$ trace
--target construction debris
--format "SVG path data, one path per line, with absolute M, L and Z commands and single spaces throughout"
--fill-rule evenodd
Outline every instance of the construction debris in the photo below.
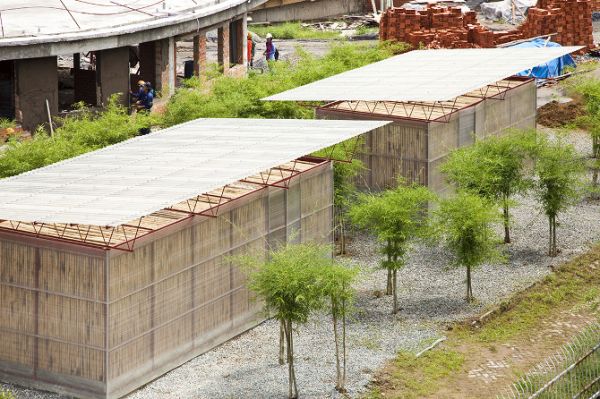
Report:
M 594 47 L 593 39 L 592 10 L 598 7 L 598 0 L 539 0 L 536 6 L 529 9 L 527 18 L 523 24 L 513 31 L 492 31 L 480 24 L 474 11 L 463 13 L 460 8 L 430 5 L 423 11 L 410 10 L 399 8 L 391 8 L 382 16 L 380 28 L 380 40 L 394 40 L 406 42 L 415 47 L 444 48 L 494 47 L 500 44 L 542 35 L 556 34 L 552 40 L 563 45 L 582 45 L 589 49 Z
M 344 15 L 341 19 L 333 21 L 323 21 L 311 23 L 301 23 L 302 27 L 321 30 L 323 31 L 348 30 L 356 30 L 362 27 L 377 27 L 379 23 L 378 19 L 372 14 L 368 14 L 366 15 Z

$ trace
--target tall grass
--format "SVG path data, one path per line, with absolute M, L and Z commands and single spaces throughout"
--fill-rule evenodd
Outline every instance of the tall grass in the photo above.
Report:
M 293 22 L 287 22 L 271 25 L 252 25 L 247 28 L 263 38 L 267 33 L 271 33 L 275 39 L 332 39 L 341 38 L 340 32 L 334 31 L 324 31 L 309 27 L 303 27 L 300 22 L 295 21 Z
M 335 43 L 327 55 L 322 58 L 317 58 L 306 52 L 298 49 L 299 60 L 293 63 L 281 61 L 272 64 L 268 73 L 251 75 L 246 79 L 227 77 L 218 77 L 211 81 L 211 89 L 207 91 L 196 89 L 183 88 L 177 91 L 166 108 L 163 120 L 164 126 L 170 126 L 201 117 L 273 118 L 313 118 L 312 104 L 299 104 L 295 102 L 280 102 L 260 101 L 261 98 L 380 60 L 406 50 L 406 45 L 384 43 L 375 46 L 363 43 Z M 197 84 L 187 84 L 192 87 Z
M 156 122 L 155 117 L 143 114 L 129 115 L 126 108 L 118 104 L 117 96 L 113 96 L 104 112 L 96 115 L 86 108 L 81 108 L 78 117 L 69 117 L 59 120 L 60 127 L 55 130 L 54 136 L 50 137 L 47 133 L 40 129 L 34 133 L 32 140 L 21 141 L 12 138 L 0 159 L 0 177 L 8 177 L 57 162 L 125 140 L 136 135 L 141 127 L 146 127 Z

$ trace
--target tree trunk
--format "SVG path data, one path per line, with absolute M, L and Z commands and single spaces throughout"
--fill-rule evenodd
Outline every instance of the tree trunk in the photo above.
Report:
M 510 237 L 510 222 L 509 209 L 508 196 L 504 196 L 503 203 L 503 210 L 504 228 L 505 234 L 504 239 L 504 243 L 509 243 L 511 242 Z
M 343 372 L 341 380 L 341 393 L 345 392 L 346 372 L 347 363 L 346 360 L 347 353 L 346 352 L 346 305 L 344 299 L 342 302 L 342 340 L 343 362 Z
M 471 283 L 471 266 L 469 265 L 467 265 L 467 293 L 466 298 L 467 302 L 471 303 L 473 300 L 472 288 Z
M 386 295 L 392 295 L 393 291 L 392 282 L 392 275 L 391 270 L 388 266 L 387 271 L 387 278 L 386 291 Z M 390 240 L 388 240 L 386 250 L 387 254 L 387 259 L 388 265 L 391 261 L 391 252 L 390 254 L 391 249 L 391 245 L 392 245 Z
M 550 216 L 548 217 L 549 225 L 549 236 L 548 245 L 549 243 L 548 252 L 548 256 L 552 256 L 552 232 L 553 228 L 552 221 L 552 217 Z
M 552 233 L 552 256 L 556 256 L 558 255 L 556 237 L 557 237 L 556 232 L 556 218 L 555 214 L 552 218 L 552 226 L 553 224 Z
M 345 255 L 346 251 L 345 229 L 344 221 L 342 216 L 339 216 L 340 224 L 339 222 L 340 230 L 340 253 L 341 255 Z
M 288 395 L 289 399 L 294 399 L 298 398 L 298 392 L 295 374 L 294 364 L 293 341 L 292 323 L 291 320 L 286 320 L 285 327 L 285 332 L 287 344 L 288 378 L 289 384 L 288 391 Z
M 336 384 L 335 389 L 339 391 L 341 384 L 341 376 L 340 355 L 339 344 L 337 320 L 337 309 L 334 301 L 332 298 L 332 314 L 334 337 L 335 349 L 336 371 Z
M 398 306 L 398 302 L 397 281 L 397 271 L 395 268 L 393 271 L 393 312 L 391 313 L 396 314 L 399 310 Z
M 286 344 L 285 343 L 286 339 L 285 334 L 284 321 L 280 321 L 280 328 L 279 349 L 279 365 L 283 365 L 286 361 L 285 356 L 285 348 Z

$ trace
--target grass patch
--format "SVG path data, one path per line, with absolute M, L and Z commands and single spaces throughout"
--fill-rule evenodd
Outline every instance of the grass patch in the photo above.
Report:
M 564 309 L 578 303 L 585 304 L 595 310 L 598 304 L 600 281 L 600 246 L 597 246 L 587 253 L 568 262 L 528 290 L 516 294 L 508 301 L 502 304 L 503 311 L 483 325 L 480 329 L 474 330 L 469 325 L 462 325 L 454 331 L 463 338 L 468 337 L 482 342 L 491 343 L 510 339 L 524 332 L 535 328 L 541 321 L 560 309 Z
M 377 27 L 372 27 L 366 26 L 362 25 L 364 26 L 359 26 L 356 30 L 356 35 L 362 35 L 374 33 L 378 33 L 379 32 L 379 28 Z
M 493 315 L 482 325 L 475 328 L 469 323 L 465 322 L 454 326 L 443 346 L 433 349 L 417 359 L 411 353 L 401 352 L 394 361 L 383 370 L 375 384 L 364 399 L 376 399 L 388 397 L 409 398 L 417 398 L 436 394 L 442 387 L 455 387 L 464 368 L 465 362 L 472 353 L 477 360 L 477 353 L 485 349 L 495 354 L 505 343 L 527 341 L 542 327 L 542 321 L 551 319 L 563 312 L 578 309 L 595 312 L 600 307 L 600 244 L 586 253 L 562 265 L 554 272 L 528 289 L 514 295 L 502 304 L 499 311 Z
M 267 33 L 271 33 L 275 39 L 342 39 L 340 32 L 334 31 L 325 31 L 309 27 L 303 27 L 300 22 L 295 21 L 293 22 L 286 22 L 278 24 L 268 25 L 252 25 L 248 27 L 250 31 L 262 37 L 265 37 Z
M 400 352 L 397 356 L 393 363 L 394 370 L 390 375 L 393 379 L 394 389 L 398 390 L 403 393 L 401 397 L 404 399 L 416 399 L 434 393 L 439 381 L 462 369 L 465 360 L 464 355 L 456 351 L 441 347 L 427 352 L 417 359 L 414 354 L 409 352 Z M 375 391 L 375 396 L 371 396 L 371 398 L 383 397 L 380 392 Z
M 0 118 L 0 129 L 15 128 L 16 126 L 16 122 L 12 120 L 5 118 Z

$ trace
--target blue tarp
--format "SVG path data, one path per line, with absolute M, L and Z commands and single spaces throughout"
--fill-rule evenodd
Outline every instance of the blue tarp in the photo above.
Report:
M 568 53 L 567 55 L 560 57 L 541 65 L 535 67 L 531 70 L 529 69 L 517 74 L 517 76 L 529 76 L 534 77 L 537 79 L 545 79 L 555 77 L 562 75 L 565 67 L 570 66 L 577 66 L 574 60 Z M 536 47 L 561 47 L 561 44 L 549 41 L 547 43 L 545 38 L 538 38 L 530 41 L 517 44 L 511 47 L 531 48 Z

